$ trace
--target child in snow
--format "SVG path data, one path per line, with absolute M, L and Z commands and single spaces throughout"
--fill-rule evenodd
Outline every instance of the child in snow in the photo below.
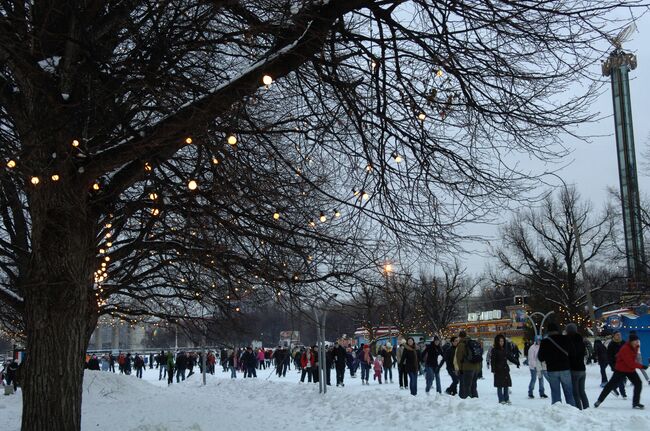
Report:
M 375 358 L 373 366 L 374 370 L 374 373 L 373 380 L 377 380 L 378 378 L 379 384 L 382 384 L 382 360 L 381 356 L 377 355 Z

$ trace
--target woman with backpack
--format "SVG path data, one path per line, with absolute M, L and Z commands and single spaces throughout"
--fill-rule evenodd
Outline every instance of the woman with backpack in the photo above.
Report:
M 494 376 L 494 385 L 497 389 L 498 400 L 500 404 L 511 404 L 509 400 L 509 388 L 513 385 L 509 371 L 509 367 L 507 363 L 510 359 L 507 352 L 505 335 L 499 333 L 495 338 L 493 348 L 492 346 L 490 357 L 491 369 Z
M 413 338 L 409 337 L 405 345 L 402 353 L 400 362 L 408 376 L 410 393 L 414 396 L 417 395 L 417 380 L 419 369 L 419 365 L 417 347 Z

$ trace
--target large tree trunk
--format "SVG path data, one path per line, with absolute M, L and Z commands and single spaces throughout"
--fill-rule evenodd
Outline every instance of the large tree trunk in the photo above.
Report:
M 92 288 L 94 266 L 97 265 L 95 250 L 96 223 L 83 209 L 88 193 L 72 192 L 73 187 L 64 192 L 66 184 L 62 182 L 46 185 L 30 195 L 30 211 L 32 219 L 32 254 L 27 276 L 23 284 L 25 296 L 26 360 L 21 371 L 21 385 L 23 389 L 22 431 L 73 431 L 81 429 L 82 384 L 84 368 L 84 357 L 89 339 L 97 319 L 96 302 Z

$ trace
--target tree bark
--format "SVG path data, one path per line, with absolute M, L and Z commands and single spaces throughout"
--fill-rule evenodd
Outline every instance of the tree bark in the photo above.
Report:
M 25 292 L 26 359 L 22 367 L 20 384 L 23 390 L 22 431 L 29 431 L 73 431 L 81 429 L 82 386 L 84 367 L 84 357 L 91 334 L 97 319 L 97 303 L 94 297 L 92 275 L 96 264 L 96 220 L 82 209 L 87 206 L 87 192 L 76 190 L 73 185 L 62 183 L 43 186 L 29 194 L 32 222 L 32 253 L 28 271 L 23 284 Z

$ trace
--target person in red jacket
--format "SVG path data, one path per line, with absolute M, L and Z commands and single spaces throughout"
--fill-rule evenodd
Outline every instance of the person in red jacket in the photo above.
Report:
M 636 369 L 647 369 L 648 365 L 642 365 L 636 361 L 640 346 L 639 337 L 635 334 L 631 334 L 627 343 L 622 346 L 616 356 L 616 361 L 613 375 L 607 384 L 603 389 L 598 399 L 594 404 L 594 407 L 598 407 L 612 390 L 618 386 L 623 379 L 627 378 L 634 384 L 633 404 L 633 408 L 638 409 L 643 409 L 644 407 L 640 402 L 640 397 L 642 388 L 642 384 L 640 379 L 636 372 Z
M 304 383 L 305 376 L 309 377 L 308 378 L 308 382 L 311 383 L 312 381 L 312 373 L 313 375 L 312 368 L 314 367 L 315 363 L 314 351 L 308 347 L 302 355 L 300 360 L 302 371 L 301 377 L 300 379 L 300 383 Z

